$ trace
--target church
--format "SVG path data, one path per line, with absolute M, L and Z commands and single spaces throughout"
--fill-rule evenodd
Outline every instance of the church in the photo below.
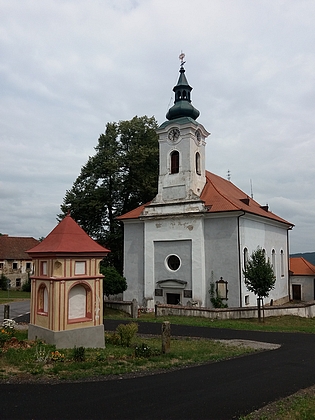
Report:
M 125 300 L 137 299 L 140 306 L 153 310 L 155 304 L 165 304 L 189 306 L 212 307 L 209 290 L 213 289 L 228 307 L 243 307 L 256 305 L 257 297 L 246 288 L 242 271 L 251 253 L 259 247 L 263 249 L 273 266 L 276 279 L 276 284 L 265 303 L 281 304 L 289 301 L 289 263 L 288 234 L 293 225 L 270 211 L 267 206 L 262 206 L 238 188 L 233 183 L 205 170 L 205 156 L 206 140 L 210 133 L 197 120 L 200 113 L 192 104 L 191 97 L 192 88 L 186 78 L 183 58 L 182 54 L 178 83 L 173 89 L 175 96 L 174 105 L 168 110 L 165 122 L 161 124 L 157 131 L 159 144 L 159 166 L 158 193 L 152 201 L 117 218 L 124 223 L 124 275 L 127 280 L 128 288 L 124 295 Z

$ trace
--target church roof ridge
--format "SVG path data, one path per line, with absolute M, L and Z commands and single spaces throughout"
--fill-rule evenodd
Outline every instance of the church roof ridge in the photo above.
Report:
M 268 211 L 256 201 L 240 189 L 230 181 L 206 170 L 206 177 L 207 181 L 200 198 L 205 201 L 205 206 L 211 205 L 211 212 L 217 212 L 239 210 L 249 213 L 261 216 L 265 218 L 272 219 L 289 225 L 293 227 L 293 224 L 282 218 L 269 210 Z M 208 190 L 211 185 L 215 188 L 215 191 L 224 199 L 221 200 Z
M 293 228 L 294 225 L 270 211 L 266 211 L 261 205 L 232 183 L 232 182 L 206 170 L 206 184 L 201 194 L 200 199 L 204 202 L 205 206 L 208 210 L 206 214 L 225 212 L 242 211 L 246 213 L 255 215 L 286 224 Z M 140 218 L 145 208 L 153 202 L 149 202 L 134 209 L 129 212 L 122 215 L 117 218 L 119 220 L 128 220 Z M 247 198 L 246 203 L 240 200 Z

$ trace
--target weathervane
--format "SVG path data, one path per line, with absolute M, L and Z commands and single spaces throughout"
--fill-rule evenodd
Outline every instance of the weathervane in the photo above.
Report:
M 182 68 L 185 63 L 184 59 L 185 57 L 185 55 L 182 51 L 181 54 L 180 53 L 179 58 L 181 62 L 180 64 L 181 68 Z

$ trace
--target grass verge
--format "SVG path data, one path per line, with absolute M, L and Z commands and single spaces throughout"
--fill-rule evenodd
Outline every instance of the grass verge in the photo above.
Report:
M 75 359 L 75 349 L 69 349 L 59 350 L 57 354 L 55 347 L 41 342 L 27 342 L 27 331 L 17 331 L 13 334 L 16 339 L 12 343 L 8 342 L 3 346 L 0 358 L 0 378 L 4 381 L 15 378 L 18 382 L 23 375 L 28 381 L 31 377 L 46 380 L 80 380 L 89 378 L 98 379 L 111 375 L 136 374 L 155 371 L 166 370 L 214 361 L 218 361 L 250 353 L 255 350 L 237 346 L 232 347 L 213 340 L 184 338 L 171 340 L 171 351 L 167 354 L 161 354 L 161 338 L 136 336 L 133 340 L 130 347 L 123 347 L 117 343 L 117 333 L 106 333 L 106 349 L 85 349 L 84 356 L 81 361 Z M 142 350 L 137 356 L 136 348 Z
M 270 331 L 268 332 L 292 332 L 315 333 L 315 318 L 304 318 L 296 316 L 268 317 L 263 322 L 259 322 L 258 319 L 214 320 L 198 317 L 168 316 L 155 318 L 154 313 L 148 313 L 146 314 L 140 314 L 139 321 L 148 322 L 161 323 L 164 321 L 168 321 L 172 324 L 217 328 L 223 328 L 241 330 Z M 105 319 L 120 319 L 131 320 L 126 313 L 106 308 L 105 309 Z
M 288 397 L 270 404 L 246 416 L 240 418 L 240 420 L 315 420 L 315 386 L 302 390 Z
M 7 303 L 19 300 L 23 300 L 30 299 L 30 292 L 25 292 L 21 291 L 13 290 L 6 291 L 0 290 L 0 304 L 2 304 Z

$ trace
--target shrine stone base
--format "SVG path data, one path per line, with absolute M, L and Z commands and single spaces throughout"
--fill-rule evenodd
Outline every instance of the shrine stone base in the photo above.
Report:
M 41 339 L 48 344 L 54 344 L 58 349 L 67 348 L 79 347 L 92 348 L 104 348 L 105 344 L 104 325 L 95 326 L 62 331 L 53 331 L 33 324 L 29 324 L 28 329 L 28 339 L 31 340 Z

